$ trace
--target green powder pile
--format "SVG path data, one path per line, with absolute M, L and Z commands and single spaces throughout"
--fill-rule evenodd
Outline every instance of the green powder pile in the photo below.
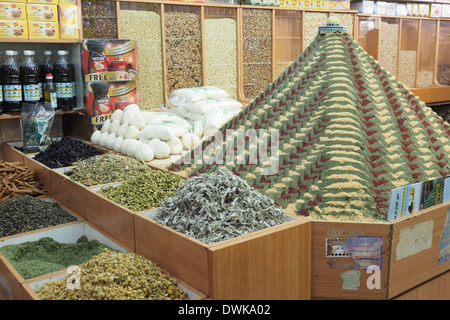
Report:
M 70 266 L 83 264 L 96 255 L 100 254 L 104 248 L 109 248 L 97 240 L 93 240 L 89 241 L 86 236 L 81 236 L 76 243 L 60 243 L 49 237 L 44 237 L 36 241 L 30 241 L 19 244 L 9 245 L 0 248 L 0 251 L 7 259 L 25 280 L 66 269 Z

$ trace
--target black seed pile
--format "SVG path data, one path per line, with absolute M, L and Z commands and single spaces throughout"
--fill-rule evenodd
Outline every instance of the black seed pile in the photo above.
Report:
M 103 152 L 91 146 L 86 144 L 81 141 L 77 140 L 71 138 L 63 137 L 60 141 L 52 143 L 46 150 L 39 153 L 33 158 L 38 161 L 51 168 L 58 168 L 62 167 L 71 166 L 75 162 L 80 160 L 85 159 L 98 155 L 103 154 Z
M 0 238 L 8 236 L 22 233 L 76 221 L 76 218 L 64 210 L 56 203 L 35 198 L 26 194 L 25 196 L 6 201 L 0 205 Z

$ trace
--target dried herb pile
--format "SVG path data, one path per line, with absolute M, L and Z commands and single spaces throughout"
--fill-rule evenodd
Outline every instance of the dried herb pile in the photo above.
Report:
M 180 185 L 184 183 L 184 179 L 174 174 L 158 170 L 153 170 L 151 169 L 134 178 L 124 181 L 121 185 L 117 186 L 104 187 L 99 190 L 98 193 L 134 211 L 142 211 L 159 207 L 162 201 L 167 197 L 173 196 Z
M 58 225 L 75 221 L 78 220 L 73 216 L 65 211 L 56 203 L 35 198 L 29 195 L 25 195 L 5 202 L 0 205 L 0 238 L 8 236 L 22 233 Z
M 134 253 L 129 253 L 115 252 L 104 248 L 103 252 L 93 258 L 80 266 L 80 280 L 79 289 L 69 289 L 67 286 L 68 278 L 46 284 L 37 291 L 41 299 L 48 300 L 182 300 L 187 299 L 186 293 L 181 288 L 176 285 L 177 281 L 162 270 L 155 264 Z
M 66 137 L 62 137 L 61 140 L 53 143 L 45 150 L 35 155 L 34 159 L 38 161 L 51 168 L 58 168 L 62 167 L 71 166 L 74 162 L 91 157 L 98 155 L 103 154 L 103 152 L 91 146 L 86 144 L 81 141 Z
M 93 257 L 101 253 L 107 246 L 101 243 L 97 240 L 91 240 L 90 242 L 86 236 L 81 236 L 76 243 L 60 243 L 49 237 L 45 237 L 35 241 L 30 241 L 18 244 L 8 245 L 3 246 L 0 251 L 7 259 L 25 280 L 39 276 L 66 269 L 70 266 L 75 265 L 79 265 L 88 261 Z
M 34 179 L 34 175 L 23 162 L 7 162 L 0 160 L 0 203 L 25 195 L 36 196 L 46 195 L 47 193 L 42 183 Z
M 78 161 L 73 164 L 75 167 L 70 175 L 71 180 L 79 182 L 87 186 L 116 182 L 120 182 L 137 176 L 149 170 L 149 167 L 130 157 L 109 153 L 96 156 L 86 159 Z
M 236 176 L 228 170 L 220 168 L 214 173 L 190 177 L 177 191 L 174 197 L 166 198 L 158 210 L 154 219 L 159 222 L 187 235 L 204 242 L 210 244 L 280 224 L 285 221 L 285 214 L 274 203 L 271 199 L 252 188 L 242 179 Z
M 278 132 L 278 141 L 268 138 L 267 147 L 278 142 L 279 148 L 272 158 L 276 156 L 279 164 L 276 174 L 262 175 L 263 163 L 250 164 L 244 157 L 244 164 L 239 164 L 237 158 L 225 164 L 228 169 L 245 180 L 248 184 L 271 198 L 289 213 L 321 219 L 355 221 L 386 221 L 392 189 L 412 183 L 440 178 L 450 173 L 450 126 L 368 54 L 346 33 L 317 34 L 314 40 L 298 58 L 238 114 L 218 131 L 226 138 L 228 130 L 264 129 L 269 133 L 273 131 Z M 208 150 L 217 144 L 215 137 L 211 136 L 179 162 L 170 166 L 169 170 L 183 172 L 190 176 L 213 172 L 220 167 L 221 163 L 195 163 L 195 154 L 211 154 Z M 224 138 L 219 147 L 237 155 L 241 146 L 234 145 L 233 150 Z M 249 150 L 250 141 L 245 141 L 245 151 Z

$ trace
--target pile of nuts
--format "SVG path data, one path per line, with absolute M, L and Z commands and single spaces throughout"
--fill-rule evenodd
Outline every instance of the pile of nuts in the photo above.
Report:
M 166 29 L 165 33 L 166 55 L 168 94 L 169 95 L 175 90 L 183 88 L 188 88 L 197 87 L 202 85 L 202 46 L 200 22 L 200 17 L 198 13 L 190 12 L 165 11 L 165 23 Z

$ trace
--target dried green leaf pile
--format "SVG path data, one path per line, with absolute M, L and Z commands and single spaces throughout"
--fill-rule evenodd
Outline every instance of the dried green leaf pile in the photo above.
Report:
M 75 167 L 73 170 L 73 174 L 70 175 L 71 180 L 76 181 L 88 186 L 118 182 L 137 176 L 149 170 L 149 167 L 130 157 L 109 153 L 74 162 Z
M 105 187 L 97 191 L 102 195 L 134 211 L 142 211 L 159 207 L 162 201 L 167 197 L 173 196 L 178 188 L 185 180 L 177 175 L 158 170 L 150 170 L 138 176 L 128 180 L 117 186 Z
M 72 222 L 77 220 L 74 216 L 63 210 L 57 203 L 41 200 L 28 195 L 12 199 L 0 204 L 0 238 L 13 235 L 62 224 Z
M 272 200 L 251 187 L 242 179 L 225 169 L 221 168 L 213 174 L 205 174 L 189 178 L 177 191 L 174 197 L 166 198 L 156 213 L 155 220 L 176 230 L 203 242 L 210 244 L 280 224 L 285 221 L 285 215 L 280 208 L 276 206 Z

